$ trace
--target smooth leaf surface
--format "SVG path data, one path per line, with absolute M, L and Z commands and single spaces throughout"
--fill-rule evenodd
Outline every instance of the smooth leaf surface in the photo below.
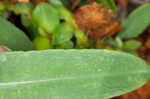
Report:
M 32 15 L 33 19 L 37 24 L 38 26 L 42 28 L 48 33 L 52 33 L 55 28 L 59 23 L 59 19 L 60 19 L 59 13 L 56 8 L 51 5 L 47 3 L 40 3 L 34 10 Z
M 26 35 L 22 31 L 17 28 L 12 24 L 0 17 L 0 45 L 4 45 L 8 47 L 13 50 L 26 50 L 24 51 L 28 50 L 32 50 L 34 48 L 32 43 Z
M 144 84 L 145 84 L 150 76 L 150 67 L 142 60 L 136 57 L 126 53 L 118 52 L 103 50 L 51 50 L 47 51 L 19 52 L 14 52 L 0 53 L 0 98 L 3 99 L 62 99 L 104 99 L 119 95 L 130 91 L 142 86 Z
M 150 24 L 150 12 L 149 14 L 150 10 L 150 5 L 149 3 L 144 5 L 143 5 L 138 8 L 129 15 L 127 19 L 123 22 L 124 30 L 120 32 L 118 36 L 122 38 L 131 38 L 139 36 Z

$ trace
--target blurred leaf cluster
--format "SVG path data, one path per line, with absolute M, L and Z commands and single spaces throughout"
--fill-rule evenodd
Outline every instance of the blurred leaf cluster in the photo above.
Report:
M 133 11 L 123 23 L 123 27 L 124 27 L 122 31 L 116 35 L 112 37 L 108 37 L 104 39 L 100 39 L 96 40 L 96 42 L 88 38 L 84 32 L 75 24 L 75 20 L 72 13 L 69 8 L 70 8 L 70 5 L 68 0 L 51 0 L 51 3 L 40 3 L 40 4 L 36 6 L 31 3 L 27 3 L 19 2 L 15 4 L 11 4 L 7 3 L 3 4 L 1 1 L 0 6 L 0 15 L 3 16 L 9 11 L 11 11 L 17 15 L 20 15 L 22 24 L 27 30 L 30 33 L 32 42 L 37 50 L 52 49 L 57 49 L 88 48 L 96 48 L 115 50 L 124 51 L 132 53 L 141 46 L 141 43 L 135 39 L 138 36 L 150 25 L 150 16 L 149 12 L 150 8 L 150 4 L 145 4 Z M 97 0 L 97 2 L 103 5 L 113 11 L 115 16 L 117 13 L 117 8 L 115 4 L 114 0 Z M 84 5 L 88 4 L 88 0 L 82 0 L 78 5 L 78 7 L 84 6 Z M 100 42 L 100 45 L 97 46 L 97 42 Z

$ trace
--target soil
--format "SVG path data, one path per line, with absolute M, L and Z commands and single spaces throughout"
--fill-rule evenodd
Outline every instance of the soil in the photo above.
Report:
M 148 29 L 141 35 L 136 39 L 142 42 L 142 46 L 137 50 L 138 55 L 144 59 L 150 64 L 150 28 Z

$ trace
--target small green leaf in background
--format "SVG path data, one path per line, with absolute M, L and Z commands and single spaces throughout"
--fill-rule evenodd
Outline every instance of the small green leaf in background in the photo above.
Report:
M 105 47 L 106 45 L 110 45 L 114 47 L 117 47 L 117 43 L 116 40 L 115 40 L 111 37 L 109 37 L 105 39 L 104 42 Z
M 77 41 L 76 44 L 77 42 L 76 46 L 77 44 L 76 48 L 86 48 L 87 46 L 87 38 L 85 37 L 85 33 L 81 31 L 79 27 L 75 24 L 75 22 L 74 18 L 72 14 L 68 9 L 63 6 L 59 4 L 55 4 L 56 1 L 55 0 L 51 0 L 53 1 L 53 4 L 57 9 L 59 13 L 60 19 L 66 22 L 67 25 L 68 23 L 68 26 L 72 29 L 73 29 L 74 34 L 77 40 L 75 41 Z M 62 44 L 65 44 L 65 47 L 66 45 L 67 44 L 68 47 L 68 45 L 66 41 L 65 42 L 65 43 L 63 41 Z M 58 47 L 62 46 L 62 48 L 64 48 L 63 45 L 60 45 L 61 46 L 56 46 Z M 60 0 L 57 0 L 57 3 L 59 1 L 60 3 Z M 70 45 L 72 45 L 70 42 L 69 46 Z M 54 35 L 56 35 L 55 32 Z
M 133 55 L 125 53 L 112 51 L 102 50 L 52 50 L 48 51 L 43 51 L 21 52 L 12 52 L 0 53 L 0 94 L 0 98 L 3 99 L 57 99 L 107 99 L 112 97 L 121 95 L 136 89 L 140 87 L 146 83 L 150 78 L 150 66 L 144 61 Z
M 105 46 L 110 45 L 115 48 L 119 48 L 120 49 L 123 45 L 123 40 L 122 42 L 121 38 L 117 37 L 114 39 L 110 37 L 109 36 L 106 40 L 105 38 L 104 44 Z
M 61 18 L 61 20 L 63 20 L 71 26 L 70 28 L 73 28 L 74 33 L 77 40 L 76 44 L 77 42 L 77 47 L 80 48 L 85 48 L 87 45 L 87 38 L 85 37 L 85 33 L 81 30 L 80 29 L 75 23 L 74 17 L 73 16 L 71 12 L 68 11 L 70 10 L 68 10 L 64 7 L 62 6 L 57 7 L 58 10 Z
M 4 10 L 5 8 L 5 7 L 4 3 L 0 2 L 0 11 Z
M 116 43 L 116 47 L 121 48 L 123 46 L 123 42 L 121 38 L 120 37 L 116 37 L 115 39 Z
M 0 17 L 0 45 L 4 45 L 8 47 L 13 50 L 23 50 L 27 51 L 25 50 L 30 50 L 34 49 L 33 45 L 31 41 L 30 42 L 29 38 L 25 35 L 26 34 L 17 28 L 12 24 Z
M 69 9 L 71 8 L 70 0 L 61 0 L 65 7 Z
M 58 6 L 57 8 L 59 12 L 60 18 L 60 19 L 65 21 L 69 24 L 74 26 L 75 22 L 74 18 L 72 14 L 69 10 L 62 6 Z
M 117 8 L 115 3 L 114 0 L 95 0 L 99 3 L 102 3 L 107 6 L 116 14 L 117 12 Z
M 80 7 L 81 7 L 88 4 L 88 1 L 86 0 L 81 0 L 81 2 L 77 5 Z
M 27 28 L 31 26 L 32 24 L 31 20 L 30 19 L 27 15 L 21 15 L 21 21 L 22 25 L 26 27 Z
M 59 23 L 59 18 L 60 20 L 59 13 L 56 8 L 51 5 L 47 3 L 40 3 L 34 10 L 32 15 L 33 19 L 38 26 L 42 28 L 43 28 L 44 31 L 48 33 L 53 33 L 53 32 L 55 28 Z
M 3 16 L 4 12 L 5 12 L 6 8 L 4 3 L 0 2 L 0 16 Z
M 76 44 L 76 48 L 78 48 L 82 49 L 87 47 L 88 45 L 88 40 L 84 32 L 82 31 L 77 27 L 76 26 L 75 30 Z
M 131 38 L 139 36 L 150 24 L 150 4 L 148 3 L 146 4 L 145 4 L 141 6 L 131 13 L 128 17 L 123 23 L 124 28 L 123 31 L 120 32 L 118 36 L 122 38 Z
M 140 42 L 136 40 L 127 40 L 129 41 L 125 41 L 123 47 L 125 49 L 134 50 L 138 49 L 141 45 L 141 42 Z
M 56 49 L 73 49 L 74 45 L 72 41 L 70 40 L 71 41 L 67 41 L 61 44 L 62 45 L 58 45 L 57 44 Z
M 36 50 L 40 50 L 51 49 L 52 47 L 52 45 L 50 41 L 47 37 L 37 36 L 39 37 L 36 37 L 33 41 L 34 47 L 35 45 Z
M 50 0 L 50 4 L 54 5 L 55 6 L 63 6 L 63 4 L 61 0 Z
M 53 40 L 52 41 L 54 45 L 58 45 L 57 44 L 59 45 L 65 43 L 66 41 L 70 41 L 71 37 L 72 39 L 73 33 L 73 29 L 70 25 L 65 22 L 60 24 L 55 28 L 53 36 Z
M 31 13 L 33 9 L 33 5 L 29 3 L 19 2 L 18 2 L 14 5 L 10 5 L 8 6 L 8 10 L 12 11 L 16 14 L 19 14 L 30 15 L 30 13 Z

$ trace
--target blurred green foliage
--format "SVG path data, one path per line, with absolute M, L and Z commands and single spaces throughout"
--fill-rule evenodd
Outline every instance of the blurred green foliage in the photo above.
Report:
M 130 52 L 130 51 L 134 51 L 139 48 L 141 44 L 137 40 L 133 40 L 135 36 L 133 37 L 132 35 L 131 40 L 125 39 L 126 35 L 130 35 L 128 34 L 135 35 L 133 34 L 138 32 L 134 32 L 134 30 L 137 31 L 137 25 L 135 25 L 133 21 L 132 24 L 132 34 L 129 30 L 126 34 L 124 32 L 130 29 L 130 21 L 137 18 L 141 19 L 145 17 L 147 18 L 147 20 L 143 21 L 146 25 L 144 25 L 142 29 L 144 29 L 148 26 L 148 15 L 150 14 L 144 14 L 145 16 L 143 17 L 138 14 L 145 13 L 147 12 L 145 11 L 149 11 L 149 4 L 144 5 L 132 13 L 131 14 L 125 21 L 123 25 L 124 25 L 125 29 L 119 33 L 119 35 L 112 37 L 108 37 L 105 39 L 100 39 L 96 41 L 94 41 L 87 37 L 83 31 L 75 24 L 75 20 L 72 13 L 69 9 L 71 8 L 70 3 L 68 0 L 51 0 L 51 3 L 40 3 L 39 5 L 35 6 L 30 3 L 24 3 L 22 2 L 14 4 L 8 4 L 0 3 L 0 14 L 3 15 L 8 11 L 13 11 L 16 15 L 20 15 L 22 24 L 27 30 L 30 34 L 32 40 L 33 38 L 33 43 L 35 46 L 37 50 L 51 49 L 54 48 L 65 49 L 80 48 L 99 48 L 115 50 L 120 50 Z M 117 14 L 117 8 L 115 4 L 114 0 L 95 0 L 99 3 L 111 9 L 114 13 L 115 14 Z M 88 0 L 82 0 L 78 5 L 78 7 L 88 4 Z M 100 47 L 97 47 L 97 41 L 100 41 L 101 43 Z M 140 24 L 141 21 L 136 20 L 135 24 L 136 23 Z M 128 25 L 125 25 L 124 24 L 128 22 Z M 138 33 L 139 34 L 142 32 L 140 31 Z M 110 48 L 106 47 L 110 46 Z

